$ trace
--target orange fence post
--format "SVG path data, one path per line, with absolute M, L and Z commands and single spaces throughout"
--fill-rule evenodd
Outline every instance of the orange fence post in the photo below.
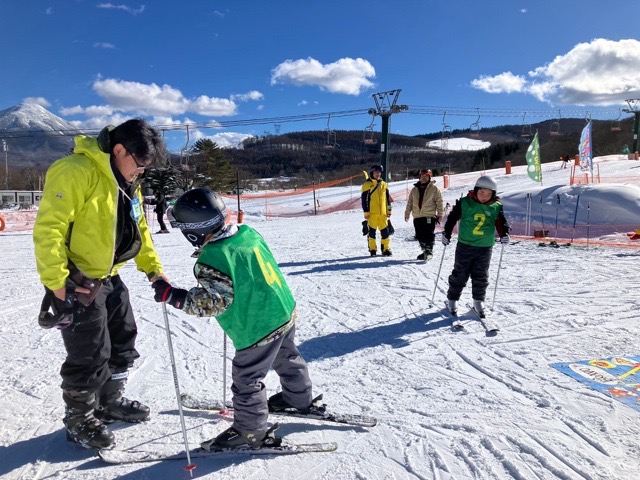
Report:
M 444 185 L 444 187 L 445 189 L 449 188 L 449 175 L 447 174 L 446 173 L 443 177 Z
M 575 155 L 574 160 L 574 164 L 575 166 L 579 166 L 580 164 L 580 157 L 579 155 Z
M 0 231 L 3 231 L 5 228 L 6 224 L 3 216 L 0 216 Z
M 507 160 L 505 162 L 505 173 L 507 174 L 511 174 L 511 161 Z
M 239 210 L 237 216 L 237 222 L 238 224 L 242 224 L 244 219 L 244 212 L 243 210 Z

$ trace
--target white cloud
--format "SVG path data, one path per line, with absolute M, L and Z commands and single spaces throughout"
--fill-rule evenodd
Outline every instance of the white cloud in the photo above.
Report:
M 54 7 L 49 7 L 45 10 L 45 14 L 48 15 L 52 15 L 54 11 L 53 8 Z
M 304 106 L 308 105 L 309 102 L 308 101 L 303 99 L 302 101 L 298 102 L 297 106 Z
M 60 113 L 65 116 L 72 115 L 76 115 L 83 114 L 89 116 L 108 116 L 113 114 L 114 110 L 111 106 L 105 105 L 95 105 L 87 107 L 83 107 L 78 105 L 71 107 L 64 107 L 60 109 Z
M 107 125 L 118 125 L 133 117 L 119 113 L 114 113 L 111 115 L 103 115 L 95 116 L 82 120 L 70 120 L 69 123 L 80 129 L 100 129 Z
M 243 133 L 235 132 L 222 132 L 214 135 L 205 137 L 210 139 L 216 143 L 219 147 L 224 148 L 236 148 L 241 145 L 242 141 L 248 138 L 254 137 L 252 135 Z
M 114 49 L 115 47 L 116 46 L 112 44 L 107 42 L 97 42 L 93 44 L 94 49 L 95 48 L 110 49 Z
M 640 41 L 633 39 L 625 39 L 617 41 L 600 38 L 587 43 L 578 44 L 565 54 L 558 56 L 549 63 L 527 73 L 529 77 L 519 91 L 529 94 L 542 101 L 564 104 L 608 106 L 622 103 L 626 99 L 640 97 Z M 481 77 L 471 82 L 472 86 L 491 93 L 503 93 L 508 90 L 498 88 L 490 89 L 491 83 L 486 79 L 494 79 L 506 75 L 514 76 L 510 71 L 493 77 Z
M 237 105 L 231 99 L 212 97 L 201 95 L 193 99 L 186 98 L 179 90 L 166 84 L 160 86 L 154 83 L 150 84 L 112 79 L 99 79 L 94 82 L 93 90 L 106 100 L 108 104 L 116 109 L 150 115 L 176 115 L 190 112 L 208 116 L 227 116 L 236 114 Z
M 145 9 L 145 5 L 141 5 L 137 8 L 133 8 L 123 4 L 102 3 L 97 5 L 97 8 L 106 9 L 111 9 L 120 10 L 135 16 L 142 13 Z
M 221 18 L 224 18 L 226 14 L 225 13 L 218 10 L 215 10 L 213 11 L 214 15 L 215 15 Z
M 525 14 L 529 11 L 525 8 L 521 8 L 523 9 L 520 9 L 520 13 Z
M 248 92 L 243 94 L 232 94 L 229 98 L 233 101 L 239 101 L 243 102 L 264 100 L 264 95 L 260 92 L 256 90 L 252 90 Z
M 526 81 L 523 77 L 515 75 L 509 71 L 498 75 L 492 76 L 482 76 L 477 79 L 472 80 L 471 85 L 475 88 L 491 93 L 506 93 L 521 92 L 526 84 Z
M 257 106 L 256 109 L 256 110 L 260 111 L 264 109 L 265 107 L 265 105 L 261 104 Z
M 332 63 L 324 65 L 314 58 L 310 57 L 306 59 L 291 60 L 289 59 L 278 65 L 272 70 L 271 85 L 290 83 L 297 86 L 315 86 L 333 93 L 339 93 L 351 95 L 359 95 L 362 90 L 372 87 L 373 83 L 368 78 L 375 78 L 375 69 L 367 60 L 360 58 L 342 58 Z
M 43 97 L 27 97 L 23 99 L 23 103 L 28 104 L 36 104 L 45 107 L 45 108 L 50 106 L 50 102 L 49 102 Z

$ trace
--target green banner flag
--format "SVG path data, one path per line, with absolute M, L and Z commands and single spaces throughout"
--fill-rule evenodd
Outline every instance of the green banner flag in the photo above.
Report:
M 531 179 L 537 182 L 542 182 L 542 176 L 539 143 L 537 131 L 534 137 L 526 152 L 527 168 L 527 173 Z

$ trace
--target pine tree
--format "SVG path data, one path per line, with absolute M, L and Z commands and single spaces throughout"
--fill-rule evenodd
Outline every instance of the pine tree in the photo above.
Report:
M 206 186 L 216 191 L 226 191 L 230 189 L 235 182 L 234 173 L 230 163 L 223 150 L 219 148 L 217 144 L 209 139 L 204 138 L 197 140 L 191 150 L 193 154 L 199 158 L 200 172 L 203 176 L 202 181 L 202 186 Z
M 166 168 L 156 168 L 150 169 L 145 172 L 145 183 L 150 186 L 154 193 L 156 195 L 160 194 L 166 197 L 170 196 L 174 193 L 178 186 L 178 172 L 172 167 L 168 167 Z

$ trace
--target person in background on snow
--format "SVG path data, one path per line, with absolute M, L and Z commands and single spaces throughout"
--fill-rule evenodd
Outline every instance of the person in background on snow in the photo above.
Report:
M 214 316 L 237 350 L 232 363 L 232 386 L 234 414 L 233 425 L 213 439 L 202 443 L 203 448 L 221 447 L 228 448 L 251 446 L 255 448 L 278 445 L 281 441 L 267 425 L 268 413 L 293 408 L 305 413 L 324 409 L 312 395 L 312 385 L 305 362 L 295 344 L 295 300 L 267 244 L 257 232 L 248 226 L 225 225 L 226 207 L 220 195 L 204 188 L 199 188 L 183 193 L 168 212 L 168 218 L 173 228 L 179 228 L 190 243 L 199 249 L 194 272 L 199 286 L 186 290 L 174 287 L 164 280 L 158 280 L 153 285 L 156 301 L 165 302 L 189 314 L 204 317 Z M 282 391 L 267 399 L 264 379 L 271 367 L 279 374 Z
M 381 253 L 385 256 L 391 256 L 390 220 L 392 199 L 388 190 L 388 185 L 385 181 L 381 179 L 382 173 L 382 166 L 378 165 L 372 167 L 369 173 L 369 177 L 362 186 L 361 201 L 365 220 L 367 220 L 368 232 L 368 248 L 371 256 L 377 255 L 376 231 L 380 229 L 381 237 Z
M 154 213 L 156 213 L 157 219 L 160 229 L 156 234 L 162 234 L 169 233 L 164 222 L 164 216 L 167 209 L 168 205 L 166 198 L 162 192 L 158 192 L 154 194 L 154 198 L 149 200 L 145 200 L 145 204 L 155 205 Z
M 406 223 L 413 214 L 413 222 L 415 230 L 415 236 L 419 243 L 422 253 L 418 255 L 417 259 L 426 261 L 432 257 L 433 247 L 435 237 L 434 232 L 436 223 L 440 223 L 443 217 L 443 201 L 441 192 L 434 182 L 431 181 L 432 173 L 430 169 L 420 170 L 419 181 L 415 183 L 409 195 L 404 216 Z
M 37 269 L 46 291 L 40 318 L 42 326 L 60 328 L 67 355 L 60 371 L 62 378 L 62 396 L 66 407 L 63 421 L 67 431 L 67 438 L 89 448 L 108 448 L 114 445 L 114 435 L 104 423 L 117 420 L 132 422 L 145 421 L 149 416 L 149 408 L 137 401 L 131 401 L 123 395 L 128 370 L 139 356 L 135 348 L 137 329 L 127 288 L 117 272 L 127 260 L 135 259 L 138 268 L 153 282 L 163 276 L 163 268 L 154 247 L 142 209 L 142 198 L 137 178 L 145 169 L 163 158 L 166 153 L 160 135 L 143 120 L 132 119 L 118 126 L 103 129 L 97 139 L 81 135 L 76 137 L 73 153 L 53 163 L 48 170 L 43 194 L 33 232 Z
M 442 238 L 443 245 L 449 245 L 454 226 L 459 222 L 458 240 L 455 255 L 454 267 L 449 279 L 449 286 L 447 294 L 449 310 L 453 313 L 457 313 L 457 303 L 470 275 L 472 283 L 472 294 L 474 307 L 480 315 L 484 314 L 483 304 L 488 286 L 488 274 L 496 230 L 502 244 L 509 244 L 509 226 L 503 212 L 503 207 L 497 196 L 497 184 L 490 176 L 481 176 L 476 182 L 474 190 L 469 192 L 467 196 L 457 201 L 446 221 Z

